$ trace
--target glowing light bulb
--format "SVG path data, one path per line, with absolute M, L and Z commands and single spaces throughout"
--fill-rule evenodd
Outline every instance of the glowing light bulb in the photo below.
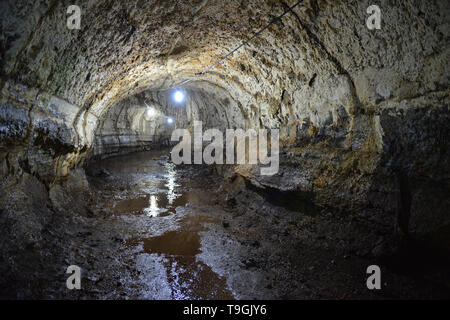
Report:
M 151 118 L 155 116 L 156 114 L 156 113 L 155 109 L 151 108 L 147 108 L 146 112 L 146 116 L 149 118 Z
M 174 121 L 173 118 L 169 117 L 167 119 L 167 123 L 169 124 L 173 124 Z
M 176 90 L 173 95 L 173 99 L 176 103 L 180 103 L 184 102 L 185 98 L 185 96 L 184 92 L 180 90 Z

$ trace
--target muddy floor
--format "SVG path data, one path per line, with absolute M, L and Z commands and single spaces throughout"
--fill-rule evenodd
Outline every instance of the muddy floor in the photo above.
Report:
M 369 243 L 383 243 L 383 238 L 355 216 L 340 215 L 324 210 L 308 210 L 308 214 L 292 211 L 289 205 L 273 204 L 269 196 L 248 190 L 240 178 L 227 181 L 217 175 L 212 167 L 172 165 L 166 151 L 155 151 L 112 158 L 91 164 L 89 171 L 90 193 L 79 198 L 73 209 L 85 208 L 83 213 L 70 212 L 54 219 L 53 230 L 48 231 L 49 245 L 40 249 L 49 252 L 48 262 L 17 298 L 33 297 L 73 299 L 336 299 L 436 298 L 450 297 L 448 271 L 442 261 L 434 265 L 431 257 L 415 248 L 416 252 L 384 259 L 377 257 L 377 247 L 370 247 Z M 368 291 L 366 284 L 366 268 L 374 263 L 382 268 L 382 290 Z M 67 265 L 79 265 L 82 270 L 81 290 L 67 290 L 65 285 Z

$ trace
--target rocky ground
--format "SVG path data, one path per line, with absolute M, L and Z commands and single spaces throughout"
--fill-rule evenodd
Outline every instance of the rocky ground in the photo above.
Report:
M 288 202 L 274 202 L 269 194 L 249 189 L 244 178 L 237 176 L 225 179 L 217 174 L 214 167 L 187 166 L 177 167 L 170 163 L 168 152 L 146 152 L 104 160 L 89 167 L 89 192 L 79 193 L 52 188 L 50 195 L 53 204 L 59 203 L 60 207 L 51 209 L 53 213 L 44 228 L 43 238 L 9 258 L 15 261 L 15 270 L 2 279 L 1 295 L 8 298 L 117 299 L 318 299 L 450 298 L 450 289 L 448 256 L 442 256 L 419 245 L 398 247 L 395 255 L 382 246 L 385 240 L 356 215 L 337 214 L 308 205 L 304 212 L 293 211 Z M 66 269 L 70 264 L 82 267 L 82 290 L 68 291 L 65 286 Z M 369 291 L 366 286 L 366 268 L 373 264 L 380 265 L 382 272 L 382 291 Z

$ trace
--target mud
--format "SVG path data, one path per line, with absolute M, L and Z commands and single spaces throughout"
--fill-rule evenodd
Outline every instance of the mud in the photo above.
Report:
M 449 261 L 424 249 L 415 254 L 411 251 L 420 246 L 402 248 L 394 257 L 384 246 L 386 241 L 368 221 L 361 219 L 368 214 L 354 215 L 338 214 L 323 208 L 312 207 L 306 202 L 305 207 L 313 210 L 291 209 L 291 205 L 278 194 L 271 200 L 270 190 L 250 190 L 244 178 L 236 176 L 229 180 L 217 175 L 215 168 L 199 166 L 173 166 L 166 151 L 154 151 L 112 158 L 91 164 L 88 168 L 89 192 L 66 194 L 65 198 L 74 199 L 64 210 L 56 210 L 40 244 L 25 251 L 21 261 L 26 261 L 30 268 L 20 270 L 16 279 L 9 279 L 2 289 L 2 296 L 10 298 L 110 299 L 390 299 L 450 297 Z M 369 291 L 366 286 L 366 268 L 374 263 L 382 268 L 382 291 Z M 70 291 L 64 286 L 68 276 L 65 272 L 69 264 L 82 267 L 82 289 Z M 438 259 L 438 263 L 426 263 Z

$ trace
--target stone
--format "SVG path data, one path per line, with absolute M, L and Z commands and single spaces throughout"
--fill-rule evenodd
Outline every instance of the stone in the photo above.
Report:
M 88 173 L 91 162 L 108 157 L 171 146 L 170 135 L 174 128 L 192 129 L 194 121 L 202 121 L 205 129 L 280 129 L 280 171 L 274 176 L 260 176 L 260 166 L 238 165 L 216 166 L 215 170 L 224 177 L 227 211 L 233 211 L 241 201 L 239 192 L 247 189 L 260 190 L 258 216 L 274 214 L 269 200 L 285 199 L 279 207 L 290 211 L 318 217 L 324 209 L 333 213 L 329 219 L 342 214 L 355 216 L 376 234 L 384 234 L 386 242 L 394 241 L 399 216 L 404 234 L 420 239 L 445 238 L 450 222 L 448 188 L 450 162 L 448 143 L 450 135 L 448 18 L 450 11 L 448 1 L 406 0 L 382 8 L 382 30 L 370 30 L 365 26 L 367 1 L 344 1 L 308 0 L 248 44 L 210 71 L 181 86 L 180 82 L 192 78 L 286 10 L 281 2 L 268 0 L 190 1 L 122 1 L 100 0 L 82 4 L 82 30 L 66 29 L 66 3 L 41 1 L 0 1 L 0 208 L 2 225 L 10 226 L 0 235 L 5 257 L 15 257 L 33 242 L 39 248 L 45 241 L 42 230 L 57 216 L 78 212 L 83 217 L 94 215 L 83 205 L 90 190 Z M 394 171 L 410 170 L 404 184 L 411 192 L 410 210 L 400 210 L 401 187 Z M 170 95 L 177 86 L 186 92 L 186 102 L 181 105 L 175 104 Z M 384 250 L 371 243 L 364 249 L 377 255 Z M 107 170 L 91 173 L 108 179 Z M 285 235 L 299 231 L 284 226 Z M 152 118 L 146 112 L 149 107 L 156 111 Z M 246 217 L 238 210 L 233 219 Z M 173 127 L 167 124 L 168 116 L 174 120 Z M 258 223 L 245 221 L 249 228 Z M 222 221 L 223 227 L 228 228 L 230 222 Z M 55 235 L 58 225 L 51 225 Z

